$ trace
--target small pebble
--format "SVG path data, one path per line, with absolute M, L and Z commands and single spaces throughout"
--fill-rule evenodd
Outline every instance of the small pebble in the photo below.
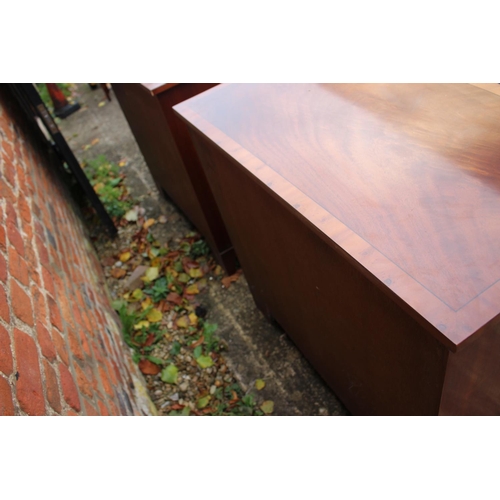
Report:
M 210 393 L 212 396 L 215 392 L 217 388 L 216 385 L 212 385 L 210 388 Z
M 120 261 L 116 261 L 118 262 L 115 262 L 114 266 L 119 268 L 122 267 L 123 263 Z
M 156 390 L 154 393 L 154 395 L 159 396 L 161 396 L 163 392 L 162 390 Z
M 171 395 L 170 398 L 173 401 L 178 401 L 179 399 L 179 394 L 177 393 L 175 393 Z
M 179 390 L 183 392 L 187 391 L 187 390 L 189 386 L 187 382 L 185 382 L 179 385 Z
M 320 416 L 328 416 L 328 410 L 325 408 L 319 408 L 319 412 L 318 412 Z

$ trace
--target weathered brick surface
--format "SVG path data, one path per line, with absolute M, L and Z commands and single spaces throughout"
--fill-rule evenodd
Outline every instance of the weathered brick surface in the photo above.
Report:
M 13 311 L 16 317 L 22 321 L 30 326 L 34 326 L 33 313 L 31 299 L 21 287 L 17 283 L 15 280 L 11 279 L 10 282 L 10 288 L 12 303 Z
M 66 401 L 75 411 L 80 411 L 81 407 L 78 390 L 73 378 L 73 377 L 67 367 L 62 363 L 59 364 L 59 369 L 63 394 Z
M 15 414 L 14 409 L 12 397 L 11 388 L 9 383 L 5 378 L 0 377 L 0 416 L 11 416 Z
M 6 375 L 10 375 L 13 370 L 13 362 L 11 348 L 11 343 L 9 334 L 6 328 L 0 324 L 0 371 Z
M 34 340 L 27 334 L 17 329 L 14 329 L 15 352 L 17 361 L 17 369 L 18 379 L 16 383 L 16 393 L 21 409 L 29 415 L 45 415 L 45 403 L 42 385 L 37 348 Z
M 133 413 L 140 414 L 138 403 L 128 381 L 136 370 L 123 344 L 109 300 L 104 291 L 102 271 L 68 191 L 57 176 L 55 164 L 58 160 L 34 127 L 25 119 L 6 85 L 0 83 L 0 415 L 118 415 L 131 412 L 127 399 L 131 401 Z

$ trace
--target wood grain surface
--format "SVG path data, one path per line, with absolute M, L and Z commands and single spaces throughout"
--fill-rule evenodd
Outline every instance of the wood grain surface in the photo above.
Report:
M 291 210 L 300 216 L 337 251 L 345 252 L 367 276 L 452 350 L 464 345 L 476 335 L 499 323 L 500 273 L 500 98 L 493 93 L 469 84 L 417 84 L 413 85 L 355 84 L 252 85 L 232 84 L 220 86 L 175 107 L 176 111 L 232 158 Z

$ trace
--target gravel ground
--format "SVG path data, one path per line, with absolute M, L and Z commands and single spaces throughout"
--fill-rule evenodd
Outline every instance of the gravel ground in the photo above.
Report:
M 176 385 L 162 381 L 162 372 L 146 376 L 151 396 L 161 414 L 175 414 L 188 407 L 191 414 L 203 414 L 207 407 L 212 410 L 209 414 L 215 414 L 215 403 L 223 402 L 232 411 L 224 414 L 263 414 L 260 408 L 263 402 L 272 402 L 271 408 L 265 405 L 264 410 L 272 409 L 272 415 L 348 415 L 347 411 L 331 390 L 327 387 L 282 330 L 267 321 L 255 306 L 243 274 L 228 289 L 222 285 L 223 275 L 208 255 L 206 261 L 189 264 L 206 270 L 203 277 L 206 283 L 195 299 L 189 297 L 179 311 L 169 310 L 164 312 L 161 324 L 167 332 L 150 353 L 154 357 L 164 359 L 166 363 L 174 362 L 179 371 Z M 158 192 L 143 158 L 118 104 L 112 93 L 113 102 L 106 102 L 102 90 L 91 91 L 87 84 L 79 84 L 76 96 L 83 109 L 60 122 L 60 127 L 74 153 L 81 163 L 105 154 L 109 161 L 123 164 L 122 171 L 126 175 L 125 182 L 132 197 L 139 202 L 142 212 L 138 222 L 121 226 L 118 238 L 111 241 L 102 235 L 94 239 L 99 257 L 105 266 L 108 288 L 113 299 L 120 299 L 125 291 L 124 285 L 139 260 L 117 264 L 120 254 L 132 245 L 145 220 L 153 219 L 157 222 L 148 229 L 155 244 L 173 251 L 189 235 L 196 240 L 195 230 L 178 209 Z M 211 353 L 214 365 L 207 368 L 200 368 L 189 345 L 203 333 L 201 327 L 191 335 L 176 327 L 178 316 L 200 307 L 204 317 L 199 321 L 217 325 L 216 335 L 220 340 L 215 351 Z M 115 267 L 125 267 L 126 276 L 116 279 L 110 274 Z M 176 341 L 181 345 L 180 352 L 171 355 L 172 347 Z M 255 405 L 241 403 L 244 397 L 253 396 Z M 255 388 L 255 380 L 263 380 L 265 385 L 260 391 Z M 89 229 L 96 236 L 98 229 L 94 226 Z

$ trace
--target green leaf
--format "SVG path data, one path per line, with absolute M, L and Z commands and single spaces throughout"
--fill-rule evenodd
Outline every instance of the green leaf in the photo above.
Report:
M 210 396 L 208 395 L 198 400 L 197 404 L 197 408 L 200 409 L 205 408 L 208 404 L 210 400 Z
M 216 324 L 209 323 L 205 323 L 203 327 L 203 332 L 205 336 L 214 334 L 218 327 L 218 325 Z
M 257 379 L 255 382 L 255 388 L 258 390 L 262 390 L 265 386 L 266 385 L 264 380 L 260 379 Z
M 187 406 L 185 407 L 184 407 L 181 413 L 181 416 L 189 416 L 190 412 L 190 408 Z
M 191 279 L 189 275 L 185 273 L 180 273 L 177 278 L 177 280 L 181 283 L 186 283 Z
M 174 341 L 171 348 L 170 353 L 173 356 L 175 356 L 179 354 L 180 353 L 181 345 L 178 341 Z
M 171 364 L 164 368 L 161 374 L 161 379 L 165 382 L 171 384 L 175 384 L 177 383 L 178 375 L 178 368 L 173 364 Z
M 202 354 L 202 346 L 200 345 L 196 347 L 193 352 L 193 356 L 195 359 L 199 358 Z
M 147 356 L 147 359 L 152 362 L 158 365 L 162 365 L 164 364 L 164 360 L 163 359 L 152 356 Z
M 260 408 L 265 414 L 269 414 L 273 413 L 274 409 L 274 403 L 275 402 L 267 400 L 269 401 L 265 401 L 261 404 Z
M 204 369 L 204 368 L 208 368 L 214 365 L 212 358 L 209 356 L 199 356 L 196 360 L 199 366 Z

